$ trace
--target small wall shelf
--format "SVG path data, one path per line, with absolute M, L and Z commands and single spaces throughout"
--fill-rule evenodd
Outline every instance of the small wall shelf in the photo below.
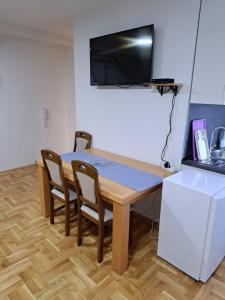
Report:
M 157 88 L 157 89 L 159 92 L 161 96 L 170 91 L 175 95 L 173 96 L 177 96 L 178 93 L 180 88 L 182 87 L 182 84 L 173 83 L 161 84 L 154 84 L 150 83 L 146 85 L 149 87 L 153 87 Z

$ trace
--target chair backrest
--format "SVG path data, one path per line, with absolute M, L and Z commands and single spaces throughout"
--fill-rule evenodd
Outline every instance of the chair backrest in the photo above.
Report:
M 75 131 L 75 137 L 74 150 L 72 151 L 82 151 L 88 149 L 90 149 L 91 145 L 92 136 L 89 133 L 81 131 L 77 131 L 76 133 Z
M 50 150 L 44 149 L 42 150 L 41 151 L 42 158 L 43 160 L 44 166 L 47 171 L 50 186 L 51 190 L 53 187 L 63 192 L 65 192 L 65 181 L 64 174 L 63 170 L 61 157 L 56 153 Z
M 73 171 L 75 185 L 79 201 L 86 204 L 90 207 L 97 211 L 99 215 L 104 217 L 104 213 L 102 201 L 100 197 L 99 181 L 97 169 L 92 166 L 91 165 L 81 161 L 76 160 L 71 162 Z

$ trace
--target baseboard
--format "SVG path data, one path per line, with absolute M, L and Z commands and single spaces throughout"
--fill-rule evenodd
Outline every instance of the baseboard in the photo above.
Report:
M 20 169 L 29 168 L 35 167 L 35 163 L 33 164 L 31 164 L 23 166 L 18 167 L 11 169 L 3 170 L 2 172 L 0 169 L 0 174 L 2 174 L 7 173 L 12 171 L 16 171 Z

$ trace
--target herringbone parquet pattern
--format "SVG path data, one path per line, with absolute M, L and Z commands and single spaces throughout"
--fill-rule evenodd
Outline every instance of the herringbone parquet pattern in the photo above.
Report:
M 134 232 L 134 244 L 130 254 L 131 261 L 128 269 L 121 277 L 111 271 L 111 243 L 108 242 L 105 248 L 104 263 L 98 265 L 96 257 L 96 232 L 94 226 L 89 226 L 85 236 L 83 246 L 77 247 L 76 242 L 77 234 L 76 221 L 74 221 L 70 237 L 64 237 L 63 214 L 57 216 L 55 225 L 49 225 L 49 220 L 40 216 L 38 183 L 35 167 L 27 167 L 0 174 L 0 300 L 28 300 L 32 299 L 45 300 L 49 299 L 56 300 L 70 299 L 89 300 L 108 299 L 117 300 L 136 299 L 145 300 L 157 299 L 166 300 L 177 299 L 181 300 L 218 299 L 225 299 L 225 261 L 206 285 L 196 282 L 175 268 L 158 258 L 156 254 L 157 239 L 149 240 L 149 225 L 144 224 L 140 217 L 135 217 Z

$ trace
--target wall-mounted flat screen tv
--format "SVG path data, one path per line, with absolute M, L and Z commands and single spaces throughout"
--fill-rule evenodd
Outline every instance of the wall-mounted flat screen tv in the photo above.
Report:
M 90 39 L 90 59 L 91 81 L 91 85 L 142 85 L 151 82 L 152 76 L 153 55 L 154 39 L 154 25 L 149 25 L 129 30 L 107 35 Z

